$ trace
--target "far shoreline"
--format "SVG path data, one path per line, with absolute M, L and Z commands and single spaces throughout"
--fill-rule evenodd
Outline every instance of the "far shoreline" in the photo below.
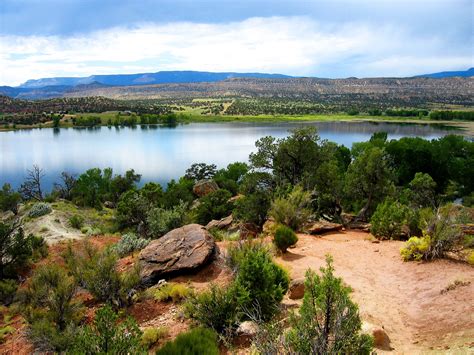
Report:
M 186 115 L 186 119 L 177 120 L 177 124 L 186 123 L 221 123 L 244 122 L 269 123 L 294 122 L 376 122 L 407 124 L 438 125 L 451 128 L 460 134 L 469 137 L 474 137 L 474 122 L 454 120 L 450 121 L 442 120 L 417 119 L 395 116 L 379 116 L 359 115 L 337 114 L 299 115 L 255 115 L 257 116 L 245 115 L 240 116 L 236 115 L 193 115 Z M 34 129 L 49 128 L 55 128 L 52 121 L 45 122 L 47 123 L 28 125 L 9 125 L 8 127 L 0 126 L 0 132 Z M 104 119 L 112 113 L 115 115 L 116 111 L 98 113 L 86 113 L 71 115 L 67 115 L 67 117 L 78 116 L 99 116 L 102 118 L 101 123 L 92 127 L 112 126 Z M 92 126 L 82 126 L 74 125 L 70 122 L 64 122 L 63 120 L 58 128 L 88 128 Z M 137 122 L 136 126 L 142 125 Z

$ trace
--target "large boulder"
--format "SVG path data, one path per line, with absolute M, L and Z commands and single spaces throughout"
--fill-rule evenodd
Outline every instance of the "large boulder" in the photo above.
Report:
M 218 190 L 219 188 L 216 182 L 212 180 L 206 179 L 202 180 L 197 181 L 193 187 L 193 193 L 199 197 L 202 197 L 208 194 Z
M 297 299 L 301 299 L 304 297 L 305 285 L 305 279 L 303 278 L 297 278 L 299 279 L 294 279 L 290 281 L 288 293 L 289 297 L 289 298 L 294 300 Z
M 307 232 L 311 234 L 322 234 L 328 232 L 341 230 L 343 227 L 343 225 L 338 223 L 334 223 L 326 221 L 317 221 L 311 225 L 306 228 Z
M 217 249 L 216 245 L 213 238 L 203 226 L 196 224 L 191 224 L 172 230 L 162 237 L 153 241 L 139 253 L 139 258 L 142 268 L 141 273 L 142 283 L 147 285 L 154 284 L 165 276 L 173 276 L 188 273 L 196 270 L 209 262 Z
M 208 230 L 214 229 L 218 229 L 222 230 L 223 229 L 227 229 L 232 225 L 233 221 L 233 216 L 231 215 L 228 216 L 223 218 L 219 220 L 212 220 L 207 224 L 205 228 Z

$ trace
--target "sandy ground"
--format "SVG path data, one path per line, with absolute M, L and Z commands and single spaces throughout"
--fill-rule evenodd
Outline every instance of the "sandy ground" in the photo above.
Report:
M 290 249 L 287 254 L 276 260 L 289 269 L 292 278 L 304 277 L 304 273 L 308 268 L 317 269 L 325 264 L 325 255 L 329 253 L 333 256 L 336 273 L 353 289 L 352 298 L 359 306 L 363 320 L 377 326 L 383 327 L 391 340 L 392 351 L 386 353 L 406 354 L 438 353 L 465 354 L 474 354 L 474 267 L 465 264 L 447 260 L 439 260 L 425 263 L 403 262 L 400 257 L 399 251 L 403 243 L 398 241 L 387 241 L 372 244 L 369 233 L 355 231 L 333 233 L 322 237 L 300 235 L 296 248 Z M 440 292 L 456 280 L 469 283 L 444 293 Z M 385 353 L 378 349 L 377 353 Z

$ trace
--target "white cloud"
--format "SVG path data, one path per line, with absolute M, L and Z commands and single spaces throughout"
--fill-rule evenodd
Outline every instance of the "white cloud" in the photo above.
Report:
M 406 30 L 389 25 L 381 26 L 364 23 L 322 24 L 305 17 L 272 17 L 268 18 L 251 18 L 244 21 L 224 24 L 175 23 L 161 24 L 141 24 L 131 28 L 118 27 L 70 37 L 50 36 L 0 36 L 0 84 L 16 85 L 33 78 L 60 76 L 85 76 L 96 74 L 148 72 L 163 70 L 250 71 L 275 72 L 297 75 L 336 76 L 373 76 L 410 75 L 432 71 L 464 68 L 472 65 L 473 60 L 469 48 L 453 52 L 449 50 L 449 42 L 437 37 L 418 37 Z

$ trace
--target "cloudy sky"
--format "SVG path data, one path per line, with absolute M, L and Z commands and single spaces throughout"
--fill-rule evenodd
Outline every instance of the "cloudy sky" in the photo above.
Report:
M 86 76 L 94 74 L 153 72 L 164 70 L 191 70 L 283 73 L 297 76 L 340 77 L 406 76 L 446 70 L 463 70 L 474 66 L 474 0 L 468 0 L 266 0 L 0 0 L 0 85 L 18 85 L 28 79 L 59 76 Z

